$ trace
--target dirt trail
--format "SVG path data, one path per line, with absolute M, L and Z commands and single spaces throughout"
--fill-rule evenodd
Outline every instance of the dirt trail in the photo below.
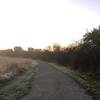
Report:
M 69 77 L 61 72 L 57 70 L 47 63 L 43 62 L 40 62 L 37 67 L 38 69 L 38 70 L 34 79 L 33 78 L 32 89 L 29 95 L 27 95 L 20 100 L 92 100 L 92 97 L 87 95 L 85 92 L 85 90 L 79 86 L 79 84 Z

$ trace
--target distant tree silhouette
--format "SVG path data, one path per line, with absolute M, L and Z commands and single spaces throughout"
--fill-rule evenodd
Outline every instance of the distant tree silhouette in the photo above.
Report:
M 14 48 L 14 52 L 22 52 L 23 51 L 22 47 L 16 46 Z
M 28 52 L 34 52 L 36 50 L 34 48 L 30 47 L 28 48 Z
M 53 47 L 52 45 L 53 51 L 58 52 L 60 51 L 61 47 L 59 44 L 55 43 L 54 43 Z
M 64 65 L 69 66 L 74 69 L 86 72 L 86 71 L 94 73 L 94 75 L 96 75 L 100 76 L 100 27 L 96 28 L 98 29 L 95 28 L 91 31 L 89 32 L 88 30 L 87 32 L 80 41 L 78 41 L 71 45 L 67 47 L 63 48 L 58 44 L 55 43 L 53 46 L 49 46 L 45 49 L 44 50 L 40 49 L 35 49 L 31 47 L 29 47 L 27 51 L 24 51 L 21 47 L 17 46 L 14 47 L 14 52 L 12 49 L 6 50 L 2 50 L 0 51 L 0 55 L 4 55 L 18 57 L 24 57 L 28 58 L 37 59 L 53 62 L 54 62 Z

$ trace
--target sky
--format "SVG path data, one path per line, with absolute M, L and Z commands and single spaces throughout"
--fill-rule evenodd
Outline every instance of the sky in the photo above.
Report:
M 0 49 L 3 49 L 12 48 L 15 46 L 20 46 L 24 48 L 25 49 L 28 47 L 40 48 L 44 48 L 48 46 L 48 45 L 52 45 L 54 43 L 58 43 L 63 46 L 66 46 L 75 41 L 80 40 L 85 33 L 86 33 L 87 29 L 90 31 L 91 30 L 95 27 L 98 27 L 100 24 L 100 0 L 0 0 Z

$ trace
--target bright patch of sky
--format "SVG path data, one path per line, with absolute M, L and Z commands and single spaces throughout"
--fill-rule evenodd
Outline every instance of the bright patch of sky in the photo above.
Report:
M 54 43 L 54 42 L 58 43 L 62 45 L 67 45 L 72 42 L 81 38 L 88 28 L 88 30 L 90 30 L 94 27 L 96 27 L 100 25 L 100 1 L 98 0 L 0 0 L 0 48 L 3 49 L 7 48 L 11 48 L 15 46 L 20 46 L 24 48 L 31 47 L 39 48 L 43 48 Z

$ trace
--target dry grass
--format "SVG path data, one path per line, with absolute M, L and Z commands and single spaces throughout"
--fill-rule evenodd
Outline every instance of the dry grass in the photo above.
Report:
M 17 58 L 5 57 L 1 57 L 0 55 L 0 80 L 5 79 L 10 79 L 19 74 L 25 72 L 28 68 L 32 66 L 32 60 L 31 59 Z

